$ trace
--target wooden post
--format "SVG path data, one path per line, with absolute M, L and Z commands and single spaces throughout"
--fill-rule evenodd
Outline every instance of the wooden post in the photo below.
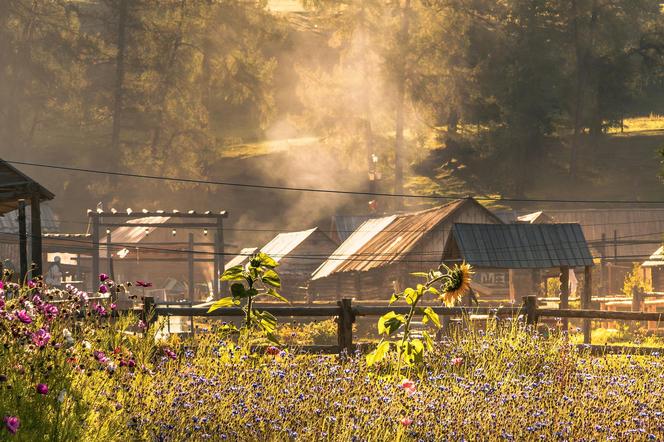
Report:
M 537 295 L 530 295 L 522 298 L 523 300 L 523 308 L 526 314 L 526 324 L 536 326 L 538 318 L 537 315 Z
M 560 274 L 560 298 L 559 309 L 567 309 L 569 306 L 569 267 L 563 265 L 560 269 L 561 273 Z M 563 331 L 567 331 L 569 326 L 569 322 L 568 318 L 562 318 L 562 327 Z
M 189 299 L 193 306 L 194 296 L 194 234 L 190 232 L 188 236 L 188 251 L 187 255 L 188 259 L 188 291 Z
M 592 266 L 587 265 L 584 269 L 584 287 L 582 301 L 582 309 L 586 310 L 591 308 L 592 300 Z M 591 344 L 591 319 L 584 319 L 583 324 L 584 344 Z
M 613 242 L 614 250 L 614 262 L 617 262 L 618 256 L 618 241 L 617 236 L 618 238 L 617 230 L 614 230 L 614 238 Z
M 218 294 L 225 290 L 226 284 L 220 281 L 221 274 L 225 271 L 225 241 L 223 227 L 223 218 L 217 218 L 217 229 L 218 247 L 217 264 L 218 268 L 216 276 L 217 285 L 218 289 Z
M 338 328 L 338 343 L 340 354 L 345 350 L 347 354 L 350 354 L 353 350 L 352 328 L 355 321 L 355 317 L 352 308 L 352 299 L 344 298 L 337 302 L 341 311 L 337 320 Z
M 606 272 L 606 234 L 602 232 L 601 239 L 601 243 L 600 252 L 601 256 L 600 271 L 600 284 L 602 292 L 605 294 L 607 293 Z
M 25 200 L 21 199 L 18 202 L 18 211 L 19 233 L 19 253 L 20 257 L 19 272 L 19 284 L 25 280 L 28 271 L 27 262 L 27 233 L 26 221 Z
M 98 277 L 100 272 L 100 255 L 99 257 L 100 249 L 100 219 L 99 214 L 95 213 L 92 216 L 92 275 L 90 276 L 91 282 L 91 291 L 94 293 L 97 289 L 96 285 L 98 281 Z
M 145 296 L 143 299 L 143 303 L 142 318 L 146 325 L 148 326 L 156 321 L 157 318 L 154 314 L 154 297 L 150 296 Z
M 30 209 L 31 207 L 31 233 L 32 255 L 32 262 L 34 266 L 33 272 L 31 276 L 41 276 L 43 272 L 42 261 L 42 231 L 40 205 L 40 197 L 39 193 L 33 192 L 31 198 Z
M 632 288 L 632 311 L 641 311 L 642 300 L 643 294 L 640 288 L 636 286 Z

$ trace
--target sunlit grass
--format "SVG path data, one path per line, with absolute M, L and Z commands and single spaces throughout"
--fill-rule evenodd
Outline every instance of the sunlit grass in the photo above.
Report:
M 664 116 L 652 114 L 648 116 L 629 118 L 624 119 L 624 127 L 622 131 L 620 127 L 616 127 L 608 129 L 608 133 L 613 134 L 629 134 L 645 132 L 664 131 Z

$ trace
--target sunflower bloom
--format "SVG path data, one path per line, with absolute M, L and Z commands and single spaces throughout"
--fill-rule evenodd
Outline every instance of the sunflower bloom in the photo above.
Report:
M 453 306 L 455 302 L 459 300 L 466 294 L 470 287 L 471 277 L 473 273 L 470 265 L 464 262 L 460 265 L 456 265 L 452 268 L 447 268 L 447 274 L 444 282 L 442 286 L 442 294 L 440 298 L 447 306 Z

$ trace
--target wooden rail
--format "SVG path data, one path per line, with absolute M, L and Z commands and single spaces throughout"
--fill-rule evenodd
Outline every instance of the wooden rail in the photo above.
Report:
M 664 322 L 664 312 L 626 312 L 580 309 L 560 309 L 538 308 L 536 296 L 525 296 L 523 300 L 523 304 L 519 307 L 432 307 L 437 314 L 444 317 L 481 315 L 497 317 L 523 317 L 528 325 L 536 325 L 539 319 L 544 317 L 559 318 L 577 318 L 586 320 L 584 326 L 589 326 L 589 320 L 600 320 L 659 321 Z M 353 344 L 352 328 L 358 316 L 381 316 L 391 311 L 402 314 L 407 314 L 411 308 L 404 306 L 384 306 L 352 305 L 352 299 L 341 299 L 336 305 L 318 306 L 278 306 L 261 308 L 278 317 L 336 317 L 338 326 L 337 335 L 338 345 L 330 346 L 306 346 L 302 349 L 330 353 L 354 351 L 357 346 Z M 208 308 L 194 307 L 164 307 L 156 305 L 153 297 L 145 297 L 142 312 L 145 322 L 154 322 L 161 316 L 222 317 L 242 317 L 245 313 L 239 308 L 221 308 L 208 313 Z M 593 353 L 610 352 L 638 352 L 640 347 L 596 346 L 590 346 L 590 333 L 584 333 L 584 344 L 592 349 Z M 648 353 L 657 353 L 657 349 L 649 349 Z

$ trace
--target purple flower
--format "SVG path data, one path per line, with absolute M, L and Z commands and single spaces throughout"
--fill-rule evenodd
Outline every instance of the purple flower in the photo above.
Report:
M 42 303 L 43 302 L 40 296 L 41 295 L 35 294 L 32 299 L 32 303 L 36 306 L 40 306 Z
M 104 352 L 95 350 L 93 353 L 94 356 L 97 361 L 103 364 L 105 364 L 111 360 L 106 356 Z
M 42 328 L 37 331 L 37 332 L 33 333 L 31 337 L 34 344 L 40 348 L 42 348 L 47 345 L 51 337 L 50 333 L 44 329 Z
M 0 297 L 0 310 L 4 308 L 5 306 L 5 302 L 4 297 Z
M 137 324 L 137 328 L 139 328 L 141 330 L 145 330 L 147 327 L 146 323 L 143 320 L 139 320 Z
M 106 294 L 108 291 L 108 287 L 105 285 L 103 284 L 99 286 L 99 293 Z
M 93 308 L 100 316 L 106 316 L 107 313 L 105 308 L 100 304 L 96 304 Z
M 48 392 L 49 390 L 47 385 L 42 383 L 38 383 L 40 384 L 37 384 L 36 389 L 37 393 L 44 395 L 48 394 Z
M 99 276 L 100 283 L 101 282 L 103 282 L 109 279 L 109 276 L 107 274 L 103 273 L 102 272 Z
M 3 420 L 5 424 L 6 428 L 11 434 L 15 434 L 20 426 L 20 419 L 16 416 L 5 416 Z
M 172 349 L 166 348 L 163 350 L 165 355 L 171 359 L 176 359 L 177 357 L 176 353 L 171 350 Z
M 136 284 L 141 287 L 147 288 L 152 286 L 152 283 L 140 280 L 136 281 Z
M 109 306 L 110 309 L 112 310 L 116 310 L 117 306 L 115 303 L 111 303 Z
M 55 305 L 51 304 L 45 304 L 43 307 L 43 312 L 47 319 L 51 320 L 56 317 L 58 313 L 58 309 Z
M 18 319 L 22 322 L 26 324 L 28 324 L 32 323 L 32 319 L 28 313 L 24 310 L 19 310 L 16 315 Z
M 28 280 L 27 284 L 30 289 L 36 288 L 37 285 L 36 284 L 33 280 Z

